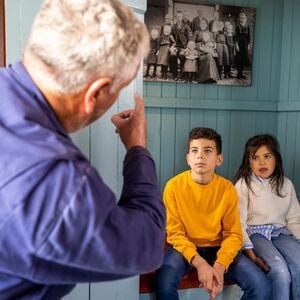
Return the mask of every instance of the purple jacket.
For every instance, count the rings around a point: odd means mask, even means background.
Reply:
[[[133,147],[126,154],[123,168],[124,184],[122,193],[118,204],[114,194],[102,180],[98,173],[75,145],[62,127],[45,99],[31,79],[22,63],[18,63],[6,69],[0,69],[0,237],[0,299],[59,299],[66,294],[79,282],[105,281],[126,277],[155,269],[160,266],[165,233],[165,212],[155,172],[155,165],[148,151],[142,147]]]

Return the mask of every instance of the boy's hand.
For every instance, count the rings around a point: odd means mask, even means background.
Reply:
[[[119,133],[121,139],[127,151],[134,146],[141,146],[146,147],[146,120],[144,110],[144,105],[142,99],[137,93],[134,98],[135,102],[135,108],[133,109],[124,111],[114,115],[111,118],[112,123],[116,126],[116,132]]]
[[[192,265],[197,269],[199,284],[200,282],[199,287],[204,288],[210,295],[213,290],[213,285],[214,271],[212,267],[199,255],[196,255],[192,260]]]
[[[216,297],[222,292],[224,284],[224,276],[225,268],[223,265],[216,262],[215,263],[213,266],[214,273],[213,288],[212,292],[210,294],[210,300],[212,300]]]

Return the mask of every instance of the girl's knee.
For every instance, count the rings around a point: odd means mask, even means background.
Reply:
[[[243,290],[244,290],[245,299],[254,299],[261,300],[270,299],[271,293],[271,286],[266,276],[258,276],[249,280],[246,286]]]
[[[268,277],[272,279],[270,280],[275,280],[280,283],[289,285],[291,281],[291,277],[290,272],[287,267],[286,264],[280,263],[277,264],[270,267],[270,271],[268,273]]]

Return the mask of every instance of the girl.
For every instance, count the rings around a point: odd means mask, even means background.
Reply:
[[[215,41],[211,38],[211,35],[207,32],[203,32],[202,37],[202,42],[198,44],[199,50],[198,73],[198,77],[197,79],[198,83],[215,83],[220,79],[218,73],[217,67],[215,59],[217,58],[216,45]]]
[[[300,245],[299,241],[300,237],[300,208],[293,184],[288,178],[284,177],[281,156],[278,142],[275,137],[268,134],[257,135],[249,139],[246,144],[242,163],[235,178],[237,181],[235,185],[239,196],[240,211],[244,237],[244,250],[248,257],[256,264],[265,271],[271,287],[272,293],[271,300],[294,299],[300,299]]]
[[[156,77],[157,61],[157,55],[159,48],[159,35],[158,30],[154,29],[152,29],[150,35],[151,35],[150,44],[150,50],[147,59],[147,67],[145,77],[149,77],[149,74],[151,66],[153,66],[153,71],[151,77],[152,78]]]
[[[160,39],[159,49],[158,53],[157,64],[161,66],[161,79],[167,79],[167,75],[169,63],[170,50],[173,44],[175,44],[175,40],[171,34],[171,26],[167,24],[163,26],[163,32]]]
[[[198,52],[196,49],[196,45],[194,41],[189,41],[187,45],[187,47],[184,51],[185,57],[186,58],[184,66],[183,71],[185,74],[186,82],[192,82],[196,80],[197,72],[197,64]]]

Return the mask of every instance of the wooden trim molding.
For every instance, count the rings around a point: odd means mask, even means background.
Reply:
[[[6,57],[5,56],[5,18],[5,7],[4,0],[0,0],[0,66],[5,66]]]

